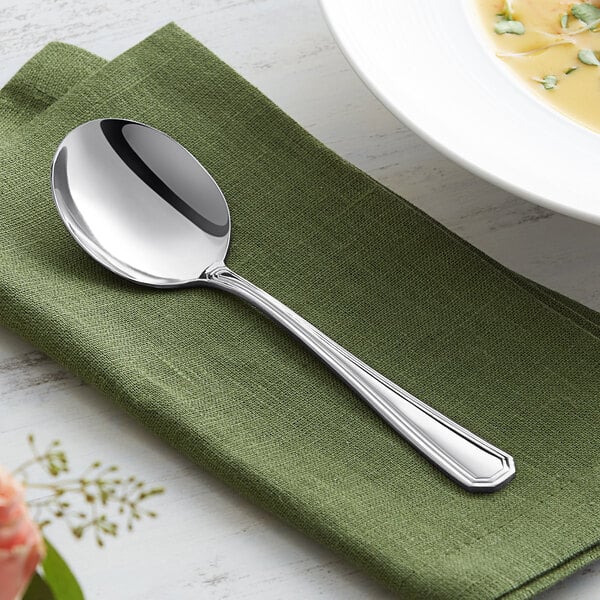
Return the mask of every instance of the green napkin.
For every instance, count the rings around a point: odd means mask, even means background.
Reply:
[[[350,559],[406,598],[449,599],[526,598],[600,556],[598,407],[600,354],[600,321],[596,313],[511,273],[323,146],[189,35],[171,24],[108,64],[70,45],[52,44],[31,60],[0,93],[0,309],[2,321],[109,396],[164,439],[248,497]],[[94,262],[72,240],[55,211],[49,185],[49,166],[57,144],[68,131],[83,121],[106,116],[130,118],[154,125],[178,139],[210,170],[228,198],[234,227],[229,266],[292,307],[382,373],[516,458],[518,477],[500,493],[474,496],[458,488],[407,445],[294,339],[240,300],[215,290],[158,291],[128,284]]]

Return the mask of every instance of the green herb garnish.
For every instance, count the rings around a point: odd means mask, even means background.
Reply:
[[[566,75],[568,75],[577,70],[578,67],[569,67],[565,72]]]
[[[553,75],[547,75],[547,76],[542,79],[543,80],[538,80],[543,86],[546,90],[550,90],[554,89],[557,85],[558,81],[557,77]]]
[[[563,29],[566,29],[568,26],[568,14],[566,13],[562,15],[560,19],[560,24]]]
[[[496,24],[494,28],[495,32],[500,35],[505,34],[510,34],[523,35],[525,32],[525,28],[522,22],[514,19],[514,15],[512,7],[512,0],[506,0],[505,2],[503,11],[497,15],[501,18]]]
[[[519,21],[505,20],[501,20],[496,23],[494,29],[497,34],[510,34],[523,35],[525,32],[525,28],[523,24]]]
[[[587,65],[596,66],[600,66],[600,62],[597,57],[593,50],[589,49],[581,49],[578,53],[578,59],[583,63]]]
[[[587,29],[591,29],[600,23],[600,9],[593,5],[583,2],[585,3],[575,4],[571,9],[572,15],[587,25]]]

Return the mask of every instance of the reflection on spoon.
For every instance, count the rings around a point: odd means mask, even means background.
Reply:
[[[137,283],[155,287],[209,286],[230,292],[248,301],[291,332],[319,357],[392,427],[433,463],[459,484],[470,491],[494,491],[506,484],[516,474],[512,457],[442,415],[372,369],[280,302],[230,270],[224,263],[230,241],[230,216],[224,196],[213,178],[189,152],[169,136],[144,124],[118,119],[98,119],[79,126],[69,133],[58,147],[52,166],[52,185],[57,208],[69,231],[86,252],[113,272]]]

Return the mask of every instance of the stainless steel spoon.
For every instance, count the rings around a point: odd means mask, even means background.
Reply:
[[[280,302],[227,268],[224,263],[230,239],[230,216],[224,196],[212,177],[194,157],[174,139],[148,125],[120,119],[100,119],[85,123],[72,130],[59,145],[52,164],[52,187],[58,211],[70,232],[83,249],[111,271],[137,283],[160,288],[191,286],[209,286],[230,292],[246,300],[276,321],[303,342],[361,397],[393,428],[433,463],[459,484],[470,491],[495,491],[508,482],[516,473],[512,457],[442,415],[362,362]]]

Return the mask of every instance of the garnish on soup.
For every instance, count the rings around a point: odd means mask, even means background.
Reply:
[[[475,0],[496,49],[497,56],[512,68],[530,88],[562,113],[595,131],[600,133],[600,59],[600,0],[594,2],[555,0]]]

